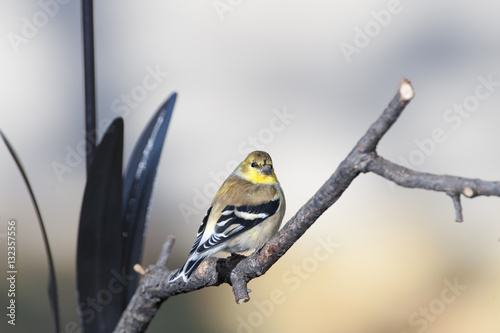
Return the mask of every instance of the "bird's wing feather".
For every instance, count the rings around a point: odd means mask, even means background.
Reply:
[[[262,204],[254,205],[248,205],[238,206],[228,205],[223,209],[212,234],[207,240],[200,244],[201,240],[201,234],[199,233],[192,252],[202,253],[215,247],[225,241],[249,230],[277,212],[280,206],[280,198],[278,197],[272,200]]]
[[[195,252],[198,247],[203,236],[203,234],[206,228],[208,219],[212,209],[212,207],[210,207],[207,211],[206,215],[205,215],[199,228],[197,233],[197,237],[191,250],[188,256],[192,256],[190,255]]]

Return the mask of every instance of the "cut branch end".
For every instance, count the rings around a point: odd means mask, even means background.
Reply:
[[[232,286],[234,297],[235,295],[235,300],[237,304],[242,304],[248,302],[250,299],[249,295],[250,289],[248,289],[247,285],[247,281],[244,280],[242,276],[238,271],[238,267],[230,273],[230,278]]]
[[[402,101],[409,101],[414,98],[415,93],[410,81],[405,78],[401,81],[400,85],[399,90],[400,97]]]
[[[146,270],[139,264],[135,264],[133,267],[134,271],[143,276],[146,275]]]
[[[463,190],[463,194],[467,197],[470,198],[474,195],[474,191],[469,187],[465,187]]]
[[[237,304],[241,304],[245,303],[249,301],[249,297],[243,297],[245,298],[241,298],[236,300]]]

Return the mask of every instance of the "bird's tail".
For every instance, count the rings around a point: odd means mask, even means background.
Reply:
[[[197,257],[191,256],[182,267],[178,270],[169,278],[169,282],[172,282],[182,277],[183,281],[187,283],[188,280],[200,264],[205,258],[206,257],[195,256]]]

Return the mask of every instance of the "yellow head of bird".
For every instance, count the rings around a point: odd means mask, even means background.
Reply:
[[[278,181],[273,168],[272,160],[269,154],[265,152],[261,151],[254,151],[249,154],[243,162],[239,165],[237,169],[237,173],[243,178],[251,182],[258,184],[269,184],[278,183]]]

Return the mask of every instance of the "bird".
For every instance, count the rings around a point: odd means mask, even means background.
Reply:
[[[284,216],[286,208],[285,196],[274,171],[272,160],[269,154],[263,151],[253,151],[242,161],[223,183],[217,192],[198,230],[196,239],[184,265],[169,278],[170,283],[180,278],[186,283],[203,260],[219,252],[240,253],[258,250],[278,231]]]

